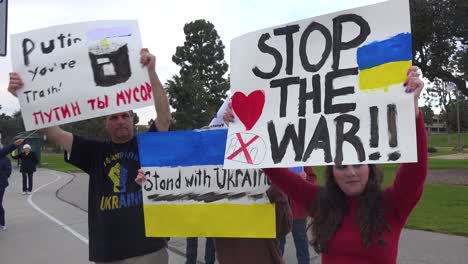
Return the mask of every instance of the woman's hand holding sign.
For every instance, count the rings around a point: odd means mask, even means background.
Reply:
[[[415,66],[411,66],[413,67],[410,67],[407,74],[407,78],[404,84],[407,93],[414,93],[415,110],[416,116],[417,118],[419,111],[418,104],[418,100],[423,88],[424,88],[424,82],[420,79],[419,68]]]

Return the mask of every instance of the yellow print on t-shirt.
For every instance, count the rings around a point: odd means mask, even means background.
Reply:
[[[119,188],[120,186],[120,163],[116,163],[110,170],[108,175],[111,180],[113,183],[113,191],[116,193],[120,192]]]
[[[141,206],[142,202],[142,193],[141,188],[139,191],[122,194],[107,196],[102,196],[100,200],[100,205],[99,207],[101,211],[106,211],[130,207]]]
[[[121,153],[119,152],[120,153],[116,153],[108,157],[104,160],[104,167],[105,167],[115,161],[121,160],[120,159]]]
[[[116,163],[110,170],[108,175],[111,180],[113,183],[113,189],[114,193],[125,193],[126,191],[126,187],[128,170],[119,163]]]

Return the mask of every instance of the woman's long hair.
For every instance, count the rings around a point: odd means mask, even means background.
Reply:
[[[342,220],[348,209],[345,193],[340,188],[335,181],[333,173],[333,166],[326,167],[326,183],[324,187],[320,189],[316,202],[313,206],[312,213],[313,218],[312,233],[312,245],[317,253],[327,253],[328,249],[328,243],[335,234],[342,222]],[[356,221],[359,226],[363,246],[367,248],[371,245],[373,237],[377,239],[380,245],[385,245],[383,234],[384,231],[391,231],[384,218],[385,202],[381,188],[381,184],[383,180],[383,172],[375,165],[369,163],[369,176],[367,184],[363,192],[358,198],[359,204]]]

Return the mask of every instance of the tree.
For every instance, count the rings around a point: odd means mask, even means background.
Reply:
[[[448,124],[449,124],[448,130],[449,129],[452,131],[457,131],[457,101],[453,101],[447,107],[448,111],[441,111],[441,119],[445,121],[449,120]],[[459,104],[460,124],[460,132],[464,132],[468,131],[468,100],[465,98],[460,98]]]
[[[139,123],[139,117],[136,112],[133,112],[133,124],[136,125]]]
[[[20,111],[16,111],[12,116],[7,115],[3,112],[0,116],[0,132],[2,135],[2,139],[3,143],[8,144],[13,142],[13,137],[14,137],[21,132],[25,131],[24,125],[21,113]]]
[[[429,105],[426,105],[422,107],[421,110],[423,112],[425,123],[429,125],[432,125],[434,120],[433,119],[434,115],[434,111],[433,110]]]
[[[206,124],[215,115],[210,113],[207,97],[210,96],[205,90],[202,84],[194,78],[192,78],[188,75],[185,74],[180,77],[175,75],[172,80],[167,81],[168,89],[173,90],[169,92],[171,105],[176,111],[172,113],[173,121],[172,129],[191,129],[198,128]]]
[[[65,130],[74,134],[92,137],[98,139],[107,139],[108,137],[106,130],[104,126],[106,117],[99,117],[91,119],[70,123],[60,126]]]
[[[175,75],[166,84],[170,99],[169,100],[171,106],[176,110],[173,114],[173,129],[192,129],[201,127],[207,124],[215,115],[218,109],[221,105],[229,88],[229,82],[224,77],[228,69],[228,66],[224,59],[224,46],[213,24],[208,21],[201,19],[185,24],[184,28],[185,38],[184,46],[178,46],[172,59],[174,63],[181,67],[179,75]]]
[[[431,107],[433,106],[437,106],[441,108],[441,112],[450,112],[452,109],[448,109],[448,105],[455,99],[455,91],[451,90],[446,83],[435,77],[433,84],[426,89],[426,94],[424,95],[426,99],[426,103]],[[450,132],[450,119],[443,119],[446,125],[448,135]],[[450,138],[448,138],[448,139],[450,143]]]
[[[468,90],[466,84],[468,73],[468,1],[464,0],[411,0],[410,3],[412,28],[413,42],[413,64],[418,66],[429,80],[433,81],[438,78],[446,82],[453,82],[462,93],[468,96]]]
[[[150,128],[155,121],[152,117],[148,122],[148,125]]]

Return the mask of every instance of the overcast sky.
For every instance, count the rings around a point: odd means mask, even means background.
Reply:
[[[243,34],[260,29],[333,12],[378,2],[382,0],[249,0],[198,0],[194,1],[186,0],[169,0],[163,1],[149,0],[15,0],[8,0],[8,33],[12,34],[57,25],[78,22],[97,20],[132,19],[138,20],[143,43],[157,58],[157,71],[163,83],[173,75],[178,73],[178,67],[170,60],[177,46],[183,45],[184,38],[183,29],[184,24],[197,19],[205,19],[213,23],[225,46],[226,60],[229,64],[229,52],[231,39]],[[20,108],[17,99],[7,93],[8,79],[8,73],[12,71],[11,57],[0,57],[0,104],[2,108],[0,112],[10,114]],[[155,114],[154,107],[146,107],[137,111],[141,124],[145,124],[150,118],[154,118]]]

